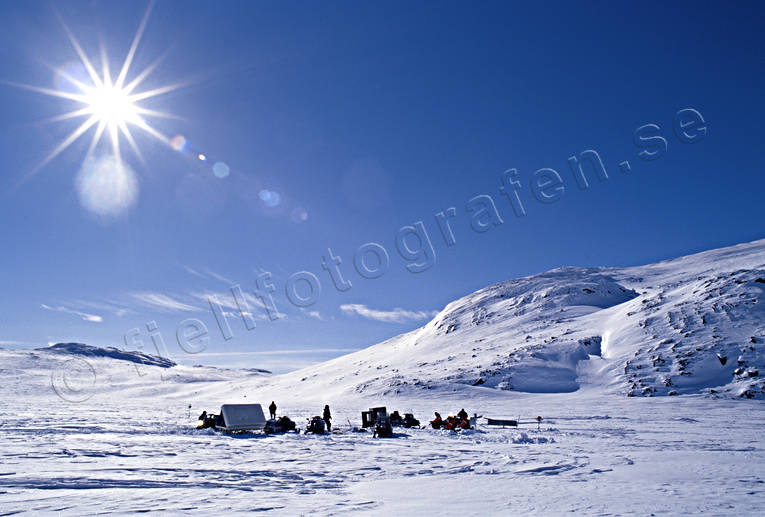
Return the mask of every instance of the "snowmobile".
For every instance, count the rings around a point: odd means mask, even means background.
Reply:
[[[198,421],[197,429],[202,429],[211,428],[216,429],[219,427],[224,427],[225,423],[222,414],[209,414],[204,410],[203,413],[199,416]]]
[[[288,432],[293,431],[297,432],[297,430],[295,422],[285,416],[283,416],[276,419],[272,419],[268,420],[264,428],[264,433],[269,434],[279,434]]]
[[[405,413],[404,417],[401,417],[398,411],[394,411],[389,417],[391,426],[398,427],[412,428],[420,426],[420,421],[416,419],[412,413]]]
[[[325,434],[326,424],[322,417],[318,416],[315,416],[307,420],[310,422],[304,431],[304,434],[312,433],[315,434]]]
[[[420,421],[414,417],[415,416],[411,413],[406,413],[403,420],[403,425],[405,428],[409,428],[420,427]]]

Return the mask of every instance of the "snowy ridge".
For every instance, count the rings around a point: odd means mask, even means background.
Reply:
[[[107,358],[105,357],[146,365],[157,366],[163,368],[169,368],[177,365],[176,363],[168,359],[158,356],[147,354],[137,351],[123,351],[113,347],[102,348],[78,343],[58,343],[45,348],[38,348],[37,351],[60,353],[78,356],[96,358],[94,357]]]
[[[352,354],[269,380],[269,387],[309,397],[315,392],[351,395],[393,395],[422,390],[453,391],[496,389],[535,393],[561,393],[589,389],[634,396],[673,395],[698,393],[751,398],[765,397],[765,382],[758,374],[765,371],[765,309],[762,302],[765,285],[765,239],[643,266],[626,268],[588,268],[566,267],[519,279],[498,283],[452,302],[423,327]]]
[[[22,399],[56,400],[60,403],[77,403],[88,401],[108,404],[114,397],[187,398],[204,389],[215,391],[225,384],[224,391],[233,382],[261,378],[269,373],[264,370],[248,370],[201,366],[176,365],[167,359],[138,352],[125,352],[112,348],[102,348],[78,344],[62,344],[62,346],[49,347],[32,350],[0,350],[0,376],[3,380],[0,396],[5,400]]]

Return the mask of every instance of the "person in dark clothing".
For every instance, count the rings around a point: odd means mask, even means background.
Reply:
[[[382,417],[376,419],[374,432],[372,437],[388,438],[393,436],[392,426],[389,417]]]
[[[464,408],[458,412],[457,417],[460,421],[464,419],[464,420],[468,419],[468,415]]]
[[[271,419],[275,419],[276,418],[277,406],[273,400],[269,406],[270,417]]]
[[[430,422],[431,426],[435,429],[440,429],[443,425],[443,421],[441,415],[437,412],[435,412],[435,418]]]
[[[323,411],[323,420],[325,421],[327,428],[328,432],[331,432],[331,423],[332,415],[331,417],[330,407],[326,404]]]

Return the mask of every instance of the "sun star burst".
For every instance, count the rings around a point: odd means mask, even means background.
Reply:
[[[63,70],[58,70],[59,74],[75,88],[72,92],[21,84],[17,86],[40,93],[68,100],[80,104],[76,109],[51,118],[47,122],[54,122],[81,118],[85,119],[47,155],[29,174],[38,171],[93,128],[93,135],[85,159],[91,157],[105,133],[110,142],[112,153],[117,163],[121,162],[120,142],[123,137],[141,161],[144,161],[130,128],[137,127],[159,141],[169,145],[171,140],[149,124],[148,117],[173,117],[167,113],[142,107],[140,102],[177,89],[181,83],[148,90],[138,91],[139,87],[160,62],[160,57],[128,81],[128,77],[135,54],[145,29],[151,10],[151,3],[140,23],[118,75],[114,80],[110,74],[109,60],[102,45],[100,51],[101,71],[97,70],[78,41],[63,21],[62,25],[82,65],[87,72],[87,79],[77,79]]]

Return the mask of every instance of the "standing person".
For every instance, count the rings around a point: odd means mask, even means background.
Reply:
[[[457,417],[460,421],[468,419],[468,415],[464,408],[463,407],[460,411],[459,413],[458,411]]]
[[[326,404],[323,411],[323,420],[325,421],[327,428],[328,432],[331,432],[331,421],[332,415],[331,417],[330,407]]]
[[[270,417],[271,419],[275,419],[276,418],[277,406],[273,400],[269,406]]]

